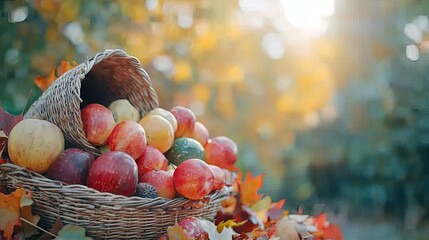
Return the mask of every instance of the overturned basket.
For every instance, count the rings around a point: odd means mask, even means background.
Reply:
[[[66,185],[61,182],[52,180],[36,173],[12,164],[8,163],[0,166],[0,184],[5,185],[8,191],[12,191],[20,186],[33,192],[33,212],[41,216],[41,226],[48,230],[58,217],[65,223],[77,224],[85,228],[88,235],[96,239],[156,239],[165,232],[168,226],[174,225],[175,221],[188,216],[192,216],[204,218],[213,218],[221,205],[221,201],[231,192],[226,188],[212,194],[201,204],[196,204],[191,200],[183,198],[177,198],[170,200],[162,198],[150,199],[135,197],[126,197],[97,191],[82,185]]]
[[[23,118],[34,118],[46,120],[52,122],[62,130],[67,141],[91,153],[96,156],[100,154],[97,148],[90,144],[85,135],[81,118],[80,109],[85,106],[91,103],[98,103],[107,106],[115,100],[123,98],[129,100],[131,104],[137,108],[142,116],[146,113],[158,106],[158,98],[156,93],[152,86],[149,76],[141,66],[137,59],[128,55],[122,50],[117,49],[115,50],[107,50],[98,54],[72,69],[63,75],[54,82],[38,100],[33,103]]]
[[[41,226],[48,230],[58,217],[65,223],[76,224],[86,228],[88,235],[96,239],[153,239],[158,237],[166,231],[167,226],[173,225],[176,220],[188,216],[207,218],[213,218],[221,205],[221,201],[230,193],[230,189],[225,188],[208,196],[205,202],[197,204],[190,200],[183,198],[178,198],[171,200],[162,198],[150,199],[135,197],[126,197],[97,191],[82,185],[67,185],[58,181],[52,180],[27,169],[9,163],[0,165],[0,184],[5,186],[9,192],[21,187],[32,191],[34,200],[33,211],[41,217]],[[89,143],[83,130],[80,109],[90,103],[98,103],[107,106],[115,100],[122,98],[128,99],[139,111],[142,116],[154,108],[158,107],[157,95],[152,86],[149,76],[143,69],[137,59],[128,55],[123,50],[107,50],[98,54],[64,74],[51,85],[38,100],[31,105],[24,118],[35,118],[47,120],[61,128],[67,141],[73,145],[81,148],[96,156],[100,154],[97,148]]]

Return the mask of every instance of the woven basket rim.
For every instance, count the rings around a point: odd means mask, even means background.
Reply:
[[[161,197],[153,198],[143,198],[136,196],[127,197],[106,192],[102,192],[84,185],[76,184],[69,184],[56,180],[50,179],[40,174],[23,167],[18,166],[12,163],[5,163],[0,165],[0,179],[4,179],[9,172],[14,172],[15,175],[20,174],[32,179],[36,179],[43,182],[43,185],[49,185],[46,187],[40,186],[40,191],[47,187],[59,189],[62,194],[67,194],[67,191],[74,195],[77,192],[81,192],[90,195],[89,199],[96,204],[102,204],[115,206],[120,205],[137,207],[138,206],[142,206],[148,208],[163,208],[172,206],[180,206],[200,200],[194,200],[183,197],[178,197],[173,199],[169,199]],[[230,195],[233,188],[230,186],[226,186],[222,189],[216,191],[206,196],[211,201]],[[82,199],[82,196],[78,197]]]

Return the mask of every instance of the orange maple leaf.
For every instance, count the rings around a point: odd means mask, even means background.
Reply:
[[[324,229],[326,221],[326,213],[322,213],[320,214],[314,218],[314,224],[316,225],[317,229],[322,230]]]
[[[50,85],[57,79],[65,73],[70,70],[74,68],[77,64],[76,62],[72,62],[71,64],[67,61],[61,61],[60,65],[56,68],[52,68],[48,76],[47,77],[37,76],[34,81],[35,83],[43,92],[47,90]]]
[[[259,189],[263,186],[263,181],[262,181],[265,174],[264,174],[254,177],[252,177],[250,173],[249,171],[246,175],[245,179],[239,184],[240,186],[240,193],[243,204],[250,206],[260,200],[263,195],[264,194],[258,194]],[[241,173],[238,175],[241,176]]]
[[[323,233],[323,238],[327,239],[338,240],[343,240],[343,238],[341,230],[339,226],[335,224],[329,223],[329,225],[328,226],[324,228]]]
[[[14,231],[14,227],[17,226],[19,227],[23,225],[20,219],[21,215],[21,211],[22,207],[29,207],[32,203],[31,197],[32,193],[21,188],[20,188],[8,195],[1,193],[0,194],[0,231],[2,231],[5,239],[11,239]],[[26,212],[28,216],[35,217],[30,213]],[[30,221],[34,220],[36,220],[32,218]]]

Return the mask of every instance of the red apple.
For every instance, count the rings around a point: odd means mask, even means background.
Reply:
[[[214,182],[212,191],[213,190],[219,190],[223,188],[224,185],[225,187],[225,172],[219,167],[215,165],[209,165],[209,166],[213,172],[214,176]]]
[[[185,234],[189,239],[202,240],[208,240],[209,238],[208,233],[204,230],[203,226],[199,220],[198,218],[190,216],[183,218],[178,224],[183,230]]]
[[[185,134],[189,134],[193,132],[194,131],[195,123],[196,119],[194,113],[189,109],[185,107],[181,106],[175,106],[169,111],[173,114],[177,121],[177,129],[175,132],[175,137],[178,138],[184,136]]]
[[[90,167],[94,161],[94,157],[89,153],[77,148],[69,148],[62,152],[58,157],[51,165],[47,173],[47,177],[52,179],[61,181],[70,184],[78,184],[85,185],[87,181],[87,177],[88,173]]]
[[[123,121],[116,125],[113,130],[109,138],[109,147],[110,151],[121,151],[127,153],[134,159],[136,159],[142,155],[145,151],[147,147],[147,141],[145,132],[142,126],[134,121],[129,120]]]
[[[112,112],[107,108],[99,104],[94,103],[88,105],[81,110],[81,116],[83,125],[83,129],[89,142],[90,143],[96,146],[101,146],[107,143],[109,137],[112,131],[115,126],[115,121]]]
[[[101,155],[101,156],[96,159],[90,168],[87,181],[87,186],[102,192],[108,192],[129,197],[134,195],[137,185],[138,180],[137,165],[134,159],[127,153],[117,151],[113,151]]]
[[[194,139],[198,141],[203,147],[206,145],[209,138],[209,133],[206,127],[200,122],[195,122],[195,124],[194,131],[191,133],[185,133],[184,137],[189,137]]]
[[[161,151],[156,148],[151,146],[147,146],[146,150],[140,157],[136,159],[136,161],[138,168],[138,174],[139,178],[144,174],[153,170],[163,170],[167,171],[168,167],[168,162],[166,158]]]
[[[218,166],[232,171],[236,169],[234,165],[237,160],[237,146],[234,141],[233,141],[227,137],[223,136],[219,136],[212,139],[209,139],[205,147],[206,162],[209,164]]]
[[[214,180],[214,176],[213,172],[207,163],[199,159],[190,159],[180,163],[174,172],[173,177],[174,186],[177,192],[187,198],[195,200],[201,199],[211,192],[213,188]]]
[[[162,170],[153,170],[142,175],[142,176],[139,180],[139,182],[148,183],[155,187],[157,191],[159,196],[162,197],[169,199],[173,199],[175,196],[175,191],[173,183],[173,176],[166,171]]]

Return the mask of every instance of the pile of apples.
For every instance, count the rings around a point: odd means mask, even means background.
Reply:
[[[61,130],[53,124],[43,120],[31,119],[26,119],[18,123],[12,130],[9,136],[8,151],[11,161],[16,164],[43,174],[50,178],[70,184],[81,184],[97,190],[130,197],[136,195],[143,197],[138,189],[141,184],[149,185],[156,190],[157,196],[169,199],[177,197],[184,197],[196,200],[203,198],[212,192],[232,183],[233,173],[237,159],[237,146],[232,140],[224,136],[209,138],[209,133],[207,129],[202,123],[197,121],[193,112],[186,107],[176,106],[169,110],[158,108],[154,109],[142,117],[134,106],[127,99],[120,99],[113,102],[107,107],[96,103],[90,104],[81,109],[83,129],[89,142],[98,148],[102,154],[97,158],[79,148],[69,148],[64,150],[64,141]],[[39,137],[34,129],[40,129]],[[44,127],[33,127],[44,124]],[[54,138],[51,133],[56,133]]]

